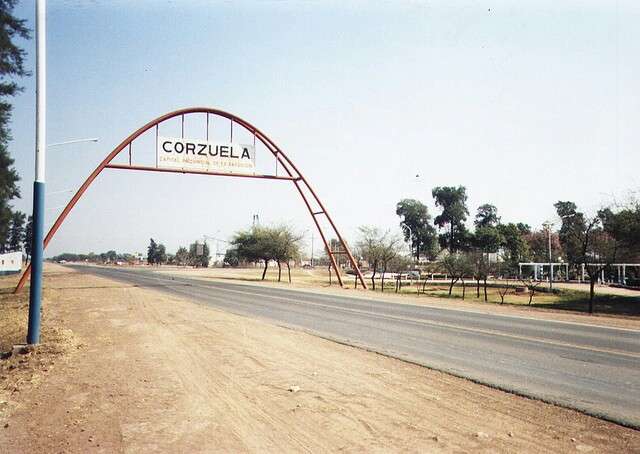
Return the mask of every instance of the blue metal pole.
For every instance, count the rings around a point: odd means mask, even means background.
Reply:
[[[35,344],[39,343],[40,333],[43,262],[44,217],[45,193],[45,182],[34,181],[34,187],[33,210],[33,227],[31,268],[29,316],[27,339],[27,344]]]
[[[46,0],[36,0],[36,138],[35,173],[33,207],[33,230],[31,268],[31,276],[27,344],[35,344],[39,342],[40,334],[43,259],[45,184],[46,123]]]

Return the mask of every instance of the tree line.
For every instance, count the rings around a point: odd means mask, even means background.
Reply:
[[[26,39],[31,38],[25,20],[16,18],[13,14],[16,0],[0,1],[0,253],[19,251],[24,250],[28,260],[30,253],[32,224],[31,217],[27,218],[25,214],[15,209],[11,204],[13,200],[19,199],[21,195],[18,185],[20,178],[14,167],[14,160],[10,155],[8,149],[11,140],[10,125],[12,110],[10,98],[20,92],[21,88],[13,79],[30,75],[24,65],[25,51],[17,46],[14,41],[19,38]]]
[[[191,243],[188,249],[182,246],[178,248],[175,254],[167,254],[165,246],[161,243],[157,243],[152,237],[147,250],[147,263],[151,265],[161,265],[165,264],[182,266],[205,267],[209,267],[210,255],[210,250],[206,241],[202,243],[198,242]]]
[[[529,271],[522,277],[518,264],[524,262],[544,262],[562,260],[569,265],[569,275],[563,278],[574,277],[584,269],[590,283],[589,311],[593,311],[594,286],[603,272],[607,275],[613,274],[611,264],[622,261],[640,262],[640,203],[636,200],[621,206],[607,206],[590,216],[580,211],[575,203],[570,201],[559,201],[553,205],[560,221],[559,230],[533,230],[526,223],[503,223],[495,206],[486,202],[477,208],[473,221],[473,231],[467,227],[469,212],[466,187],[462,186],[433,188],[432,195],[439,212],[433,219],[425,204],[415,199],[403,199],[396,205],[396,213],[401,219],[400,226],[403,230],[404,240],[408,245],[415,260],[437,261],[451,278],[449,293],[457,281],[462,280],[464,293],[464,278],[473,278],[477,283],[478,297],[480,292],[480,281],[484,282],[486,299],[486,280],[489,275],[528,280],[530,289],[534,287]],[[364,226],[360,230],[359,251],[371,266],[374,274],[379,270],[383,272],[390,266],[396,270],[401,263],[398,240],[388,233]]]
[[[86,254],[76,253],[62,253],[51,258],[51,260],[58,262],[64,261],[69,262],[85,262],[99,264],[106,264],[120,262],[129,263],[133,263],[138,259],[134,254],[126,253],[119,253],[113,250],[101,253],[97,253],[91,252]]]

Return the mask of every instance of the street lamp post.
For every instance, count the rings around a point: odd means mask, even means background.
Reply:
[[[545,222],[543,225],[546,229],[548,233],[548,249],[549,271],[549,289],[551,290],[553,289],[552,284],[553,279],[552,266],[553,268],[552,261],[552,256],[551,233],[551,228],[554,224],[550,222]]]
[[[405,223],[402,223],[401,226],[402,228],[406,228],[409,232],[410,244],[411,254],[413,254],[413,243],[414,241],[412,229]]]
[[[100,140],[97,138],[86,138],[82,139],[77,139],[69,140],[61,142],[53,143],[47,145],[48,148],[53,147],[65,145],[81,143],[90,142],[97,142]]]
[[[39,344],[40,334],[43,260],[43,231],[45,198],[45,163],[46,141],[46,0],[36,0],[36,139],[35,162],[35,175],[33,199],[33,229],[32,246],[31,279],[29,301],[29,314],[27,340],[28,344]]]

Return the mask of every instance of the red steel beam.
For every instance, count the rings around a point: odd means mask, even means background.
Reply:
[[[262,179],[281,180],[291,181],[292,180],[298,180],[300,177],[288,176],[281,176],[256,174],[229,173],[201,171],[185,169],[180,169],[162,168],[147,166],[140,166],[117,164],[109,164],[104,167],[108,169],[129,170],[157,172],[170,173],[191,174],[217,176],[224,176],[248,178]]]

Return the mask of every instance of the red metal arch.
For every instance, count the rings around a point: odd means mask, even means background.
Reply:
[[[149,122],[134,132],[125,139],[101,162],[80,187],[53,224],[43,241],[45,249],[65,219],[81,197],[97,177],[105,168],[131,170],[185,173],[254,178],[260,178],[292,181],[302,198],[318,230],[340,285],[344,284],[335,258],[336,254],[345,254],[356,273],[356,278],[364,288],[368,288],[356,261],[323,204],[305,178],[293,163],[275,143],[261,131],[245,120],[230,113],[217,109],[202,107],[193,107],[172,111]],[[207,114],[207,125],[210,114],[225,118],[231,121],[231,134],[233,134],[233,125],[238,124],[254,135],[273,155],[276,160],[276,175],[235,174],[193,171],[131,165],[131,154],[128,165],[111,163],[125,148],[130,147],[132,142],[146,132],[155,127],[157,137],[159,124],[176,117],[182,117],[184,125],[184,115],[203,113]],[[326,217],[340,244],[342,250],[338,251],[331,250],[325,234],[318,219],[322,214]],[[14,291],[18,292],[24,285],[30,274],[31,263],[23,273]],[[278,164],[282,167],[286,175],[278,176],[277,172]],[[313,202],[319,208],[314,212]]]

